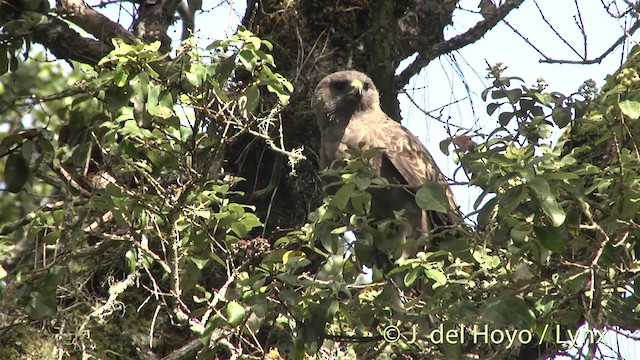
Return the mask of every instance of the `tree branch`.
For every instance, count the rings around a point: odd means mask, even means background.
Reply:
[[[135,43],[136,39],[132,34],[117,23],[112,21],[102,14],[86,4],[84,0],[58,0],[58,6],[64,18],[69,20],[103,42],[110,45],[113,38],[119,38],[130,44]]]
[[[160,53],[166,53],[170,51],[171,38],[167,34],[168,27],[173,22],[174,16],[180,0],[164,0],[153,2],[143,2],[139,8],[139,16],[134,22],[134,35],[146,43],[151,43],[157,40],[161,42]]]
[[[426,51],[419,53],[415,60],[395,78],[396,89],[400,89],[406,85],[412,77],[418,73],[433,60],[442,55],[453,51],[459,49],[476,41],[483,37],[487,32],[493,28],[513,10],[522,4],[525,0],[508,0],[501,6],[496,8],[494,13],[479,22],[473,27],[465,32],[450,39],[437,44],[430,49]]]
[[[99,41],[83,37],[62,20],[54,17],[49,17],[47,21],[34,27],[31,36],[33,41],[42,45],[54,54],[57,58],[77,61],[95,66],[103,56],[107,55],[113,49],[112,46]]]
[[[177,360],[189,358],[194,358],[198,350],[203,347],[202,339],[198,338],[197,339],[191,340],[186,344],[179,348],[173,351],[161,360]]]

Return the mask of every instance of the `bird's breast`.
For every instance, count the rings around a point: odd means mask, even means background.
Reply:
[[[351,148],[360,148],[360,144],[363,144],[363,149],[367,149],[373,143],[369,137],[374,133],[369,130],[366,125],[356,121],[350,121],[346,126],[342,127],[338,126],[326,128],[322,133],[322,143],[323,167],[330,166],[335,160],[343,160],[349,158],[349,153],[346,151]]]

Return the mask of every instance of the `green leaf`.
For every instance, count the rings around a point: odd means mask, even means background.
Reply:
[[[503,194],[500,194],[497,198],[500,205],[500,210],[502,213],[509,214],[513,213],[528,196],[526,189],[523,185],[517,185],[507,189]]]
[[[0,141],[0,145],[4,146],[2,147],[8,149],[14,145],[19,144],[24,140],[24,136],[18,133],[17,134],[13,134],[3,137]]]
[[[452,140],[452,138],[447,138],[443,140],[442,140],[439,145],[440,149],[443,154],[448,155],[450,154],[449,149],[449,145],[451,144]]]
[[[322,234],[320,238],[320,242],[323,248],[332,253],[337,253],[342,245],[342,242],[340,241],[340,237],[335,235],[336,234],[330,234],[324,233],[326,234]]]
[[[415,200],[419,207],[425,210],[430,210],[445,213],[449,211],[448,203],[449,204],[444,185],[434,181],[428,181],[417,191]]]
[[[252,213],[245,213],[239,221],[248,231],[254,229],[252,228],[260,227],[263,225],[262,223],[256,215]]]
[[[530,225],[526,224],[528,225],[524,225],[514,226],[510,231],[510,236],[515,245],[519,246],[523,246],[526,242],[527,238],[532,230]]]
[[[190,71],[185,74],[187,81],[191,84],[197,87],[201,86],[203,79],[205,79],[207,74],[207,70],[205,66],[199,63],[196,63],[191,66]]]
[[[246,228],[242,223],[238,222],[233,222],[230,227],[231,229],[238,237],[243,238],[247,235],[248,232]]]
[[[7,156],[4,171],[4,179],[6,186],[8,192],[16,193],[20,191],[26,183],[30,173],[30,170],[24,157],[19,153],[12,153]]]
[[[368,176],[363,176],[359,174],[352,178],[352,179],[357,185],[358,189],[363,190],[367,189],[371,184],[372,180],[372,178]]]
[[[488,115],[492,115],[500,106],[502,104],[498,103],[491,103],[487,105],[487,113]]]
[[[317,319],[310,319],[300,325],[301,329],[297,331],[301,334],[301,341],[304,345],[306,353],[312,355],[317,353],[323,342],[324,330],[326,323]],[[296,359],[303,359],[303,357],[293,357]]]
[[[624,115],[628,117],[632,120],[637,120],[640,115],[640,102],[636,101],[626,100],[622,100],[619,104],[620,109]]]
[[[173,98],[171,94],[167,92],[160,101],[159,106],[156,113],[152,114],[160,117],[166,119],[170,118],[173,114],[172,108],[174,104]],[[174,125],[173,128],[179,128],[179,125]]]
[[[126,120],[122,129],[121,133],[125,135],[131,135],[135,137],[142,137],[142,129],[138,126],[136,121],[134,120]]]
[[[341,226],[334,229],[330,232],[330,234],[335,235],[340,235],[348,231],[348,227],[346,226]]]
[[[442,272],[438,270],[434,269],[428,269],[425,271],[425,275],[429,278],[435,281],[438,285],[443,285],[447,283],[447,279],[445,274]]]
[[[210,219],[211,217],[211,212],[210,210],[202,209],[196,209],[198,210],[194,210],[193,213],[195,216],[200,217],[206,219]]]
[[[159,102],[159,98],[161,90],[161,86],[159,85],[155,85],[150,88],[148,92],[147,105],[147,109],[151,114],[157,107]]]
[[[313,313],[313,315],[318,317],[324,321],[327,322],[331,320],[339,309],[339,302],[334,299],[325,299],[318,306]]]
[[[522,90],[520,89],[514,89],[510,90],[506,90],[505,93],[511,104],[513,104],[517,103],[520,99],[522,95]]]
[[[3,49],[0,49],[0,76],[8,72],[9,68],[8,56],[7,52]]]
[[[224,267],[224,266],[228,266],[227,265],[218,255],[213,252],[211,252],[208,256],[220,265]]]
[[[558,227],[534,227],[534,231],[538,239],[542,244],[546,248],[553,252],[558,253],[563,252],[566,246],[567,242],[566,233],[562,228]]]
[[[479,226],[484,227],[488,225],[493,220],[494,216],[494,210],[498,202],[498,198],[494,197],[485,203],[485,204],[478,212],[477,220]]]
[[[11,35],[15,35],[19,36],[28,33],[29,29],[28,30],[29,25],[25,20],[20,19],[16,20],[10,21],[3,23],[3,33]],[[10,55],[11,57],[15,57],[11,52]]]
[[[405,285],[405,286],[409,287],[414,283],[418,276],[420,272],[420,268],[415,267],[417,268],[410,269],[412,270],[407,273],[406,273],[403,280]]]
[[[364,191],[360,191],[355,193],[350,197],[350,201],[352,206],[356,213],[361,214],[369,214],[371,207],[371,194]]]
[[[42,238],[42,242],[46,244],[52,245],[56,243],[60,238],[61,231],[59,230],[54,230],[52,231]]]
[[[238,54],[238,58],[243,66],[244,67],[248,70],[248,71],[253,72],[256,62],[259,58],[255,51],[246,49],[241,51]]]
[[[27,308],[25,309],[28,316],[33,319],[38,320],[42,320],[48,317],[56,316],[57,310],[57,304],[55,294],[55,292],[42,293],[35,291],[31,293]]]
[[[508,295],[502,298],[498,298],[488,299],[482,309],[483,317],[488,320],[493,322],[498,326],[507,326],[512,325],[518,328],[524,329],[529,328],[535,319],[534,315],[527,304],[524,300],[513,295]]]
[[[493,82],[493,86],[496,87],[509,87],[511,79],[508,77],[504,77],[503,76],[496,78]]]
[[[504,112],[499,115],[498,120],[501,126],[506,126],[514,116],[514,113],[512,112]]]
[[[135,250],[131,249],[125,253],[125,260],[130,273],[133,273],[135,270],[137,262],[137,253]]]
[[[354,183],[350,183],[342,186],[336,193],[331,200],[331,204],[335,206],[340,210],[344,210],[354,190],[356,185]]]
[[[486,101],[489,93],[493,90],[493,87],[489,87],[482,91],[481,95],[481,99],[484,101]]]
[[[301,326],[301,330],[302,340],[304,343],[308,353],[312,354],[318,351],[318,350],[322,344],[326,325],[333,317],[339,308],[339,302],[334,299],[325,299],[315,306],[312,304],[309,308],[311,315],[311,319],[306,320]]]
[[[553,101],[553,97],[551,94],[545,93],[541,93],[535,92],[534,95],[533,95],[538,102],[546,106],[550,105]]]
[[[235,301],[230,301],[227,305],[225,309],[225,316],[228,323],[232,326],[236,326],[240,324],[244,319],[246,312],[243,306]]]
[[[563,128],[570,123],[571,119],[571,109],[567,107],[557,106],[552,110],[552,118],[557,125],[561,128]]]
[[[219,90],[222,86],[218,84],[225,84],[233,71],[236,65],[233,57],[230,57],[221,61],[210,67],[209,71],[212,71],[212,75],[218,83],[214,85],[214,89]],[[221,90],[220,91],[216,91],[217,95],[221,96],[225,101],[229,101],[228,100],[226,93]]]
[[[274,58],[271,54],[268,54],[260,50],[257,50],[256,53],[260,58],[261,59],[265,61],[268,65],[275,67],[275,63]]]
[[[261,45],[261,41],[258,37],[252,36],[251,36],[247,39],[247,43],[252,44],[254,49],[257,50],[259,49]]]
[[[206,266],[209,261],[209,259],[198,259],[191,257],[189,257],[189,261],[190,259],[198,269],[201,270]]]
[[[38,290],[42,293],[45,294],[45,293],[50,294],[55,297],[55,293],[58,287],[58,285],[62,280],[64,278],[65,274],[64,270],[59,266],[53,268],[48,272],[42,280],[42,282]]]
[[[330,255],[327,259],[325,264],[321,267],[321,274],[328,275],[326,276],[338,275],[342,272],[345,262],[343,256],[339,255]]]
[[[122,87],[126,85],[129,75],[130,74],[126,71],[120,71],[115,74],[114,78],[114,82],[117,87]]]
[[[273,45],[269,41],[265,40],[261,40],[262,44],[265,45],[266,48],[270,51],[274,50],[273,49]]]
[[[241,113],[243,117],[247,118],[249,114],[253,112],[257,107],[259,103],[260,99],[260,93],[256,85],[251,85],[244,90],[238,101]]]
[[[540,177],[535,177],[528,181],[529,184],[532,189],[541,203],[542,209],[549,218],[554,227],[558,227],[564,223],[566,216],[565,212],[560,206],[554,196],[552,194],[548,182],[544,179]]]
[[[206,50],[213,50],[219,47],[226,46],[226,41],[220,40],[216,40],[214,41],[206,47]]]

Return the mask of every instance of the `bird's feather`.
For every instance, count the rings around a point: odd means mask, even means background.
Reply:
[[[389,210],[405,210],[405,215],[412,226],[413,237],[429,232],[435,227],[454,225],[461,222],[457,206],[446,179],[425,147],[418,138],[402,125],[388,117],[380,108],[379,95],[375,86],[369,77],[357,71],[343,71],[326,76],[318,85],[314,94],[313,105],[321,132],[321,162],[323,167],[329,166],[336,160],[342,160],[349,157],[348,148],[358,148],[362,143],[365,149],[372,148],[382,148],[380,158],[374,159],[372,166],[378,175],[384,177],[392,184],[408,185],[408,188],[393,188],[375,192],[371,213],[389,217]],[[447,214],[422,211],[415,202],[415,193],[419,187],[429,181],[436,181],[443,185],[449,202],[448,206],[450,210]],[[363,88],[353,89],[343,84],[360,84]]]

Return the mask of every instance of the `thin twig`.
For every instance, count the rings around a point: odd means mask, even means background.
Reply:
[[[547,19],[544,14],[542,10],[539,6],[536,0],[533,1],[533,2],[537,9],[541,17],[544,22],[554,33],[557,37],[579,57],[583,59],[586,59],[586,52],[585,54],[581,54],[563,37]]]
[[[437,112],[447,107],[455,104],[462,101],[466,100],[466,98],[462,99],[455,100],[447,104],[433,110],[427,111],[420,107],[415,101],[408,93],[407,91],[401,91],[401,93],[405,94],[412,104],[421,112],[425,115],[445,125],[453,127],[460,129],[469,130],[459,125],[451,124],[450,122],[442,120],[442,119],[433,115],[431,113]]]
[[[419,53],[415,60],[397,76],[395,78],[396,88],[401,88],[405,86],[413,76],[420,72],[423,68],[433,60],[441,55],[446,54],[475,42],[481,38],[501,21],[513,10],[519,7],[525,0],[507,0],[504,4],[496,8],[495,13],[491,16],[487,17],[480,21],[473,27],[465,32],[450,39],[439,43],[435,45],[426,51]]]
[[[588,49],[587,44],[588,44],[586,31],[585,28],[580,8],[578,2],[578,0],[574,0],[575,7],[577,12],[577,14],[574,18],[575,22],[581,33],[583,40],[583,46],[584,58],[588,58]]]
[[[591,64],[600,63],[611,53],[628,38],[634,34],[640,27],[640,22],[636,21],[631,28],[599,56],[593,59],[589,60],[574,60],[552,59],[548,57],[543,54],[540,54],[545,58],[538,61],[541,63],[546,63],[569,64],[584,64],[586,65]]]

